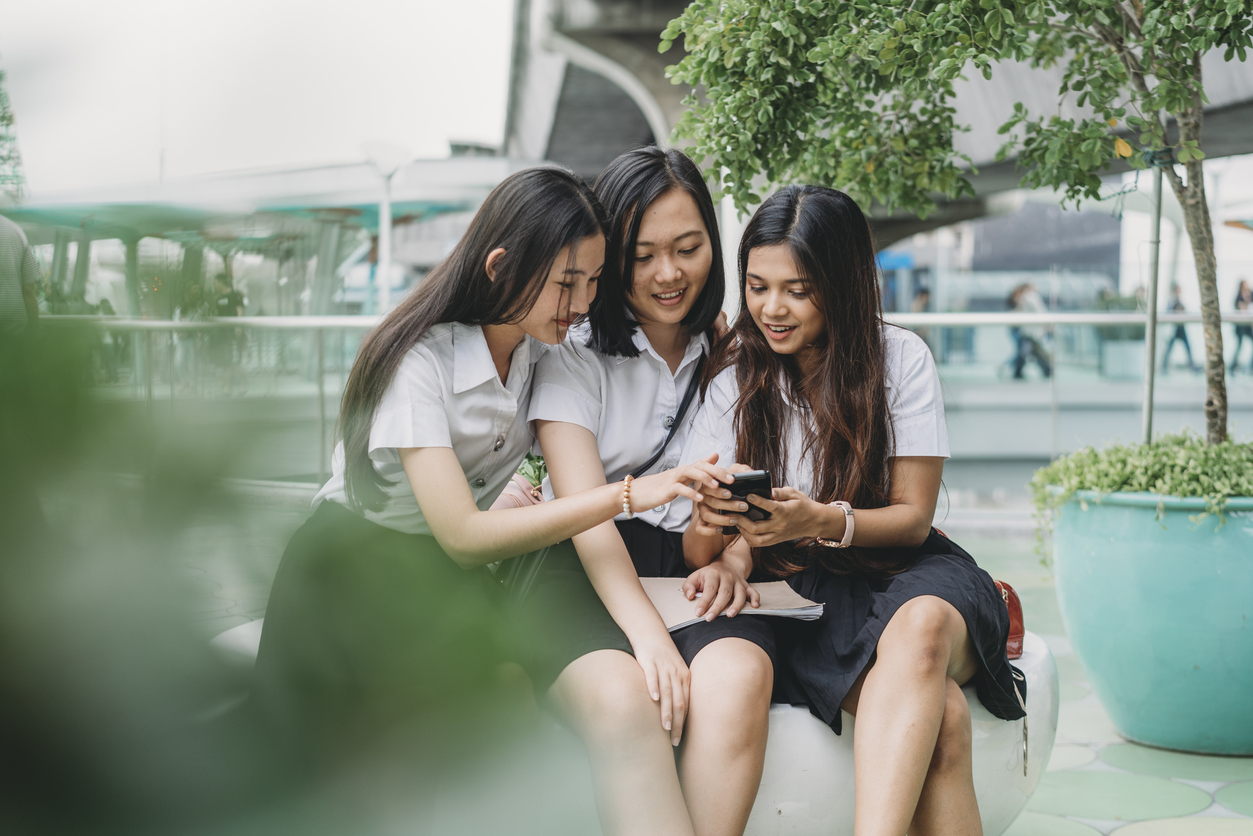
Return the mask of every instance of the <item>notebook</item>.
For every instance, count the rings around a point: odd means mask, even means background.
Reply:
[[[760,595],[760,608],[755,608],[746,604],[737,616],[750,614],[791,618],[808,621],[817,619],[823,614],[823,605],[809,600],[799,595],[784,581],[750,584]],[[641,584],[671,632],[701,621],[704,617],[694,614],[700,599],[688,600],[682,590],[685,578],[640,578]]]

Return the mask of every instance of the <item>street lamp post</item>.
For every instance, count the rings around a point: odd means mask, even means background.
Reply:
[[[379,209],[379,223],[376,280],[379,284],[379,313],[385,313],[390,306],[391,262],[391,243],[392,221],[390,188],[394,172],[383,174],[384,187],[383,196]]]
[[[383,194],[379,206],[379,221],[377,262],[375,278],[379,288],[379,313],[384,313],[390,308],[390,291],[392,267],[391,239],[392,227],[391,194],[392,181],[397,172],[413,158],[405,149],[388,143],[378,142],[364,143],[362,148],[370,164],[383,180]]]

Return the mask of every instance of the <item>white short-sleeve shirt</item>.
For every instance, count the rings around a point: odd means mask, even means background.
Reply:
[[[893,456],[911,456],[950,457],[941,385],[932,355],[925,342],[913,332],[886,324],[882,332],[885,340],[886,382],[890,418],[893,424],[894,442]],[[687,461],[716,451],[719,455],[719,464],[725,466],[735,461],[734,413],[739,391],[736,370],[731,366],[717,375],[711,383],[682,456]],[[776,486],[786,485],[812,497],[814,486],[811,459],[802,456],[805,421],[809,420],[808,409],[792,409],[788,431],[788,458],[785,474],[771,474]]]
[[[392,484],[385,488],[389,501],[381,511],[365,511],[363,515],[373,522],[404,533],[431,534],[399,459],[398,448],[446,447],[454,450],[479,508],[487,511],[520,464],[533,442],[526,420],[535,362],[547,347],[527,336],[513,352],[507,383],[501,383],[481,327],[456,323],[443,323],[432,327],[404,357],[376,413],[369,440],[369,454],[380,474]],[[334,450],[331,478],[313,500],[314,507],[328,499],[350,508],[345,488],[343,443]]]
[[[666,361],[656,352],[638,326],[632,340],[641,353],[633,358],[600,354],[589,346],[590,329],[584,324],[573,329],[565,342],[544,355],[537,366],[528,419],[558,421],[579,425],[594,433],[608,481],[617,481],[650,459],[665,441],[678,408],[708,342],[704,333],[691,337],[677,372],[672,375]],[[669,532],[685,530],[691,514],[691,501],[681,497],[670,503],[634,516]],[[698,399],[693,400],[664,454],[647,472],[651,474],[680,465],[685,441],[697,413]],[[545,496],[552,499],[551,487],[546,479],[544,486]]]

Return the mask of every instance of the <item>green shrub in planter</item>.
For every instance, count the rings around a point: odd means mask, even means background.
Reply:
[[[1053,526],[1053,555],[1059,600],[1071,641],[1097,694],[1120,732],[1129,739],[1173,749],[1224,754],[1253,754],[1253,559],[1253,444],[1224,443],[1207,446],[1201,438],[1187,434],[1163,437],[1151,444],[1080,450],[1038,471],[1031,484],[1043,526]]]

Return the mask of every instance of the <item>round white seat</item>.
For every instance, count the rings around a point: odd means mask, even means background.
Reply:
[[[854,787],[853,740],[855,717],[843,714],[843,734],[838,736],[805,708],[778,704],[771,706],[769,735],[763,777],[745,836],[842,836],[853,832]],[[973,684],[964,688],[972,718],[974,779],[985,836],[1001,836],[1028,802],[1049,760],[1057,729],[1059,702],[1059,677],[1053,657],[1045,641],[1029,631],[1025,636],[1023,657],[1013,662],[1026,675],[1028,720],[1030,732],[1027,775],[1022,774],[1022,721],[1007,722],[994,717],[977,699]],[[251,666],[259,646],[262,624],[261,619],[224,632],[211,641],[214,647],[235,664]],[[550,733],[564,738],[570,734],[551,723]],[[590,778],[581,791],[591,798]],[[566,792],[580,792],[580,787],[567,785]],[[582,757],[581,748],[576,745],[573,757]]]
[[[843,733],[839,736],[802,706],[774,705],[770,711],[770,729],[763,777],[745,836],[809,835],[840,836],[853,833],[854,785],[853,752],[854,717],[843,714]],[[1006,722],[995,717],[978,701],[973,684],[963,688],[970,706],[973,729],[973,759],[974,779],[985,836],[1000,836],[1024,808],[1046,767],[1056,735],[1059,703],[1059,681],[1056,666],[1047,644],[1037,634],[1026,633],[1023,656],[1012,663],[1026,675],[1029,734],[1028,770],[1024,777],[1022,759],[1023,721]]]

